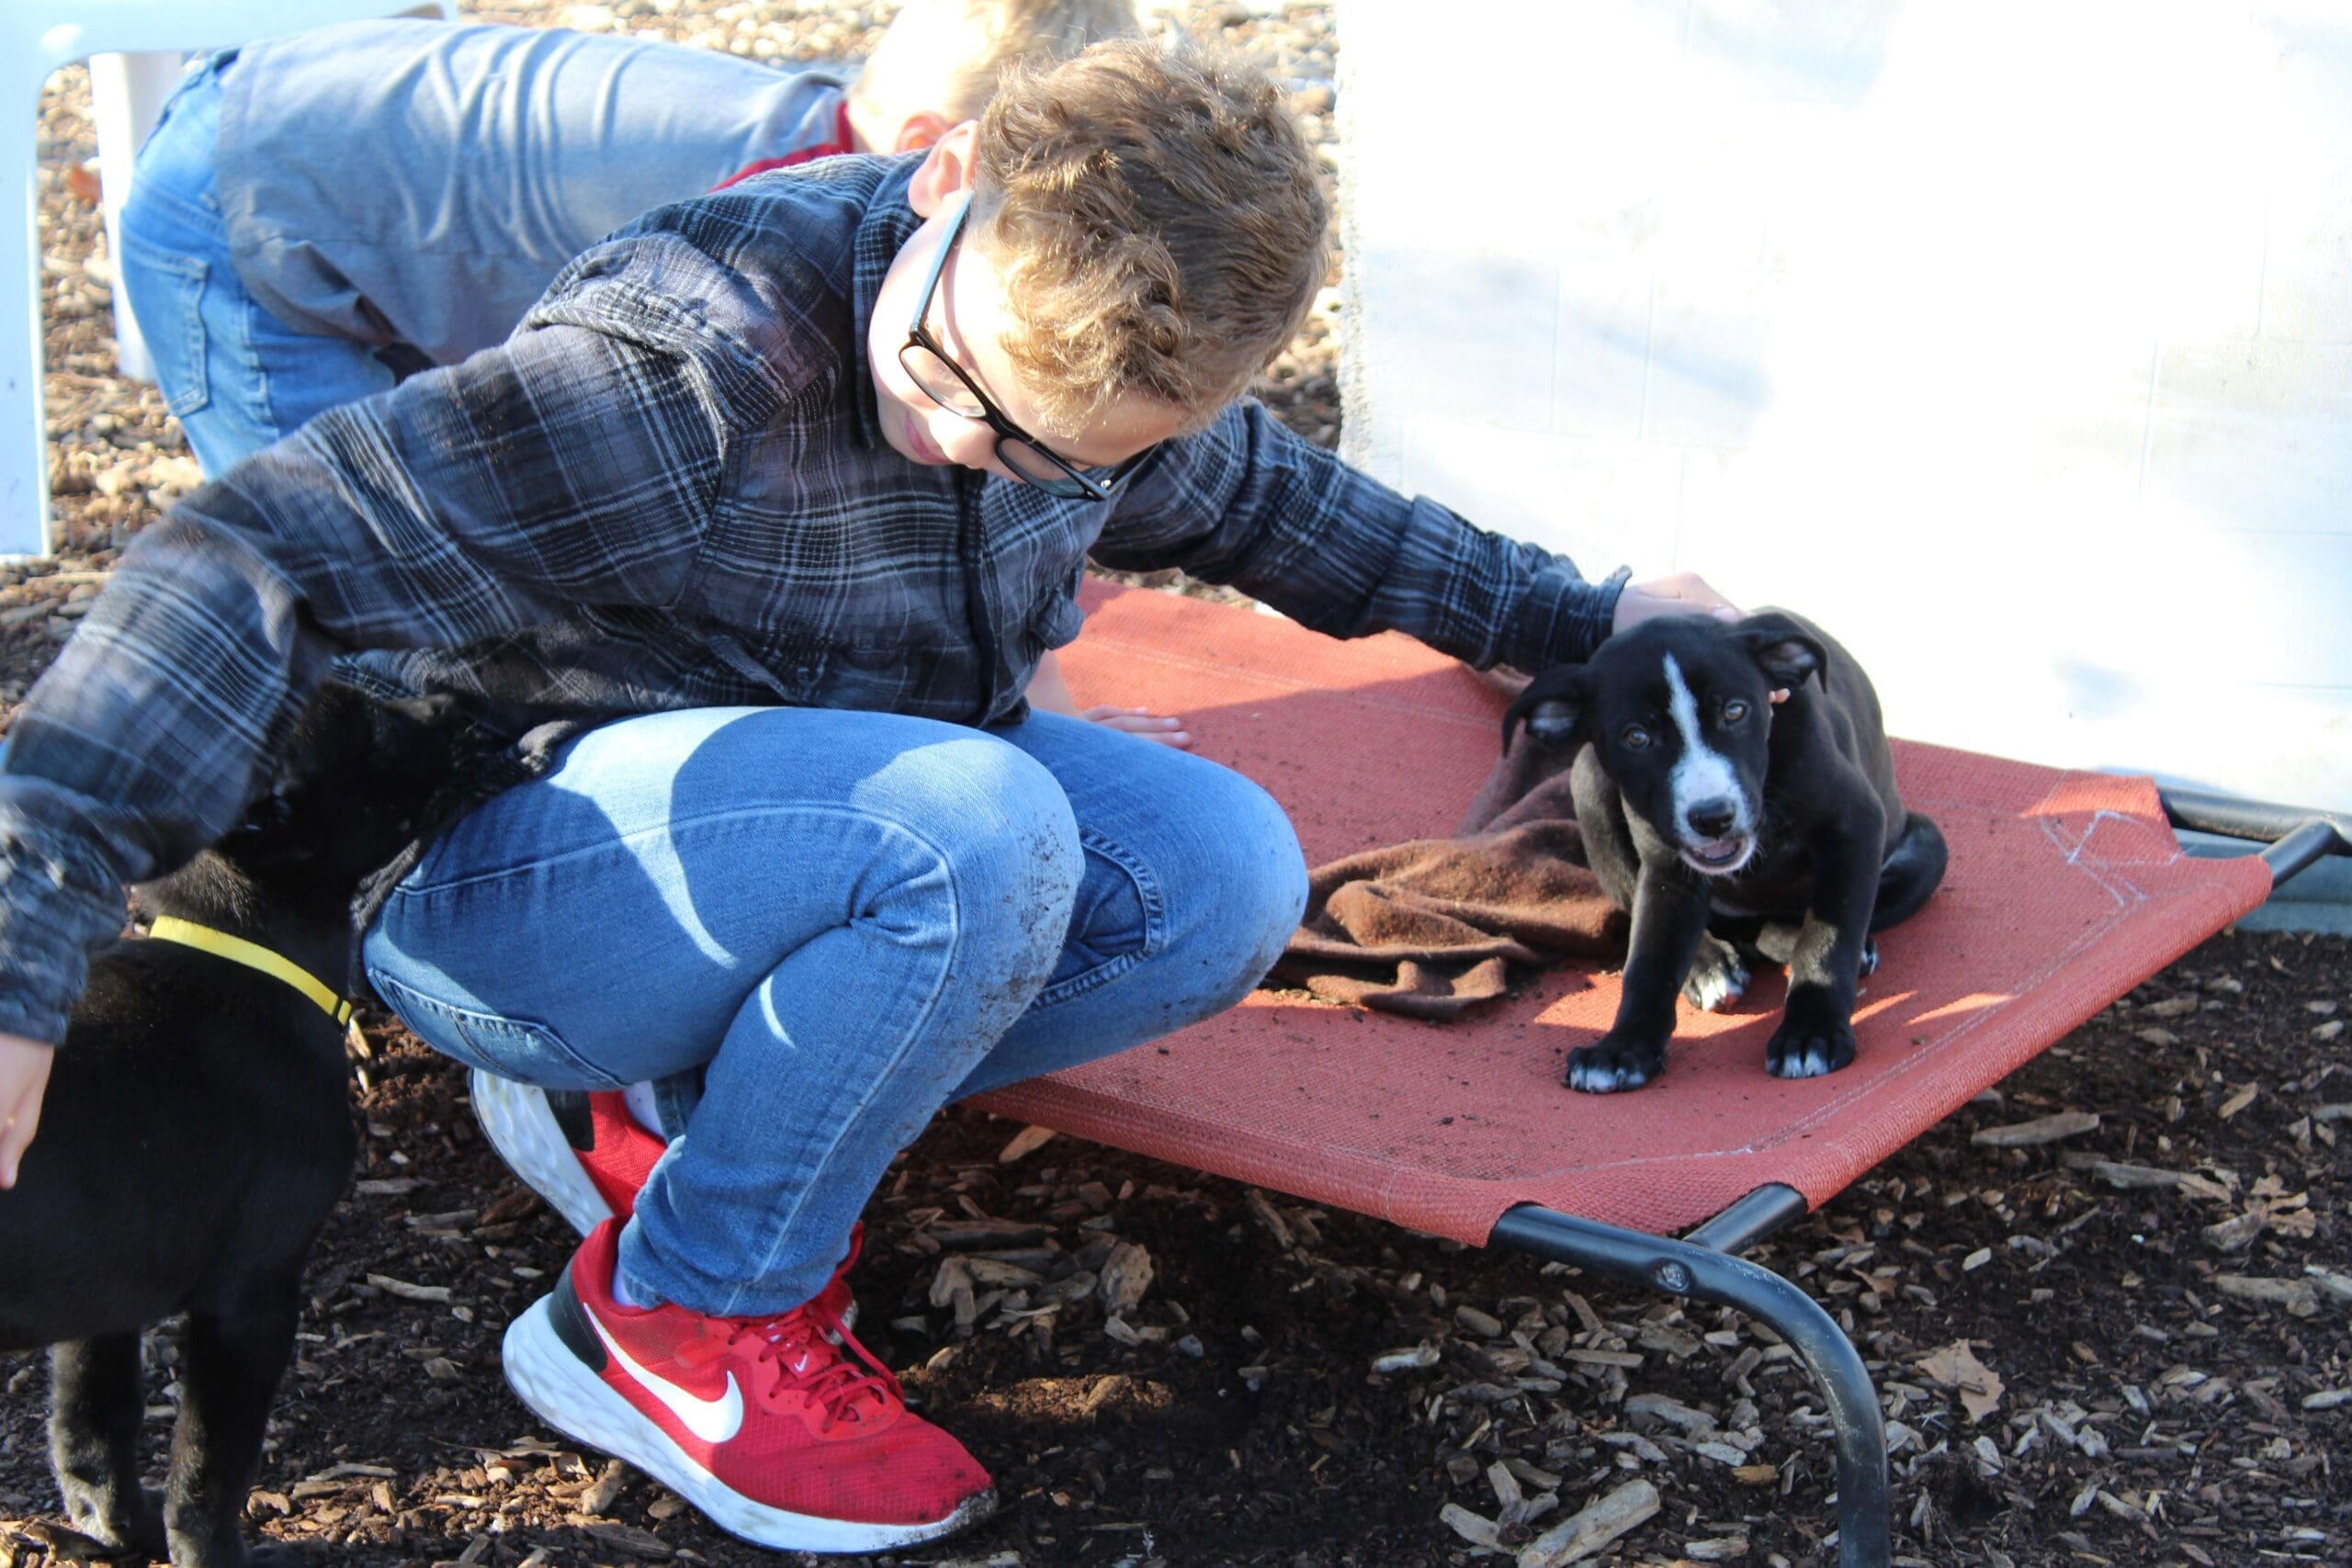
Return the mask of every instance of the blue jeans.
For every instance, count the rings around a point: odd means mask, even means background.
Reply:
[[[396,377],[367,344],[337,337],[297,332],[273,315],[247,290],[234,268],[215,180],[221,72],[232,67],[234,50],[198,60],[165,105],[157,126],[141,150],[119,221],[121,278],[169,409],[178,418],[203,468],[212,476],[295,431],[318,412],[390,388]]]
[[[602,1089],[662,1078],[682,1110],[701,1070],[701,1094],[645,1188],[621,1242],[620,1270],[631,1293],[721,1315],[755,1315],[795,1307],[822,1289],[857,1214],[896,1156],[949,1100],[1121,1051],[1231,1006],[1267,971],[1301,917],[1304,858],[1284,815],[1259,787],[1219,765],[1089,723],[1044,713],[992,732],[886,714],[796,708],[699,709],[622,719],[574,740],[548,775],[488,800],[440,839],[384,907],[364,941],[368,978],[417,1034],[445,1053],[491,1072],[547,1088]]]

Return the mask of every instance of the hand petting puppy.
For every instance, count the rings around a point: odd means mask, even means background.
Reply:
[[[1621,633],[1644,621],[1668,615],[1705,615],[1725,622],[1739,620],[1744,613],[1694,573],[1685,571],[1626,586],[1622,592],[1613,613],[1612,631]]]

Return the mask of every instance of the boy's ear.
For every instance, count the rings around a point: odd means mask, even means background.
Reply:
[[[967,121],[944,130],[931,144],[925,159],[918,168],[909,186],[909,204],[918,215],[928,220],[944,209],[951,199],[971,188],[977,177],[977,121]]]
[[[899,128],[891,152],[900,153],[929,149],[938,143],[951,127],[944,115],[931,111],[918,111],[906,118]]]

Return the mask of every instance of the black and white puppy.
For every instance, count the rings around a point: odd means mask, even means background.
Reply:
[[[1749,962],[1786,963],[1790,984],[1782,1019],[1767,1047],[1767,1070],[1780,1077],[1818,1077],[1849,1066],[1856,1052],[1851,1020],[1860,978],[1876,966],[1871,934],[1915,914],[1942,879],[1947,846],[1933,822],[1902,806],[1874,690],[1852,657],[1816,626],[1792,613],[1766,610],[1732,624],[1693,615],[1654,618],[1606,640],[1585,665],[1557,667],[1536,677],[1505,716],[1505,747],[1521,723],[1545,747],[1577,748],[1570,785],[1591,870],[1633,922],[1615,1023],[1597,1043],[1569,1052],[1566,1084],[1594,1093],[1637,1088],[1663,1071],[1678,990],[1703,1010],[1724,1007],[1745,989]]]
[[[0,1348],[51,1348],[51,1460],[73,1527],[106,1555],[147,1556],[192,1568],[303,1560],[288,1548],[250,1552],[239,1529],[276,1390],[293,1347],[303,1258],[345,1185],[354,1154],[344,1026],[328,1008],[350,964],[353,892],[363,877],[399,853],[455,771],[463,723],[445,699],[383,705],[331,684],[296,723],[273,784],[232,832],[178,872],[133,891],[141,913],[186,920],[273,952],[318,980],[322,1000],[268,973],[173,940],[120,941],[96,954],[46,1089],[39,1136],[25,1154],[17,1184],[0,1198]],[[160,1509],[141,1484],[141,1330],[180,1311],[187,1314],[169,1476]]]

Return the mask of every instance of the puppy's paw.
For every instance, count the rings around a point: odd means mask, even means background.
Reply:
[[[111,1562],[117,1561],[164,1561],[168,1547],[149,1548],[134,1544],[104,1527],[92,1530],[67,1528],[32,1519],[21,1527],[29,1545],[35,1543],[47,1548],[51,1558],[61,1562]]]
[[[1866,937],[1862,949],[1858,972],[1858,978],[1866,979],[1874,975],[1880,964],[1880,953],[1873,938]]]
[[[252,1546],[246,1558],[250,1568],[311,1568],[312,1561],[310,1555],[292,1544],[271,1543]]]
[[[74,1484],[68,1489],[66,1512],[79,1550],[92,1557],[165,1560],[170,1551],[158,1493],[141,1490],[134,1495],[118,1492],[97,1493]]]
[[[1661,1074],[1665,1065],[1664,1045],[1651,1041],[1628,1039],[1611,1033],[1592,1045],[1574,1048],[1568,1055],[1565,1082],[1572,1089],[1589,1093],[1609,1093],[1636,1089]]]
[[[1681,995],[1695,1007],[1706,1011],[1717,1011],[1741,998],[1751,976],[1736,948],[1710,932],[1702,936],[1690,973],[1681,987]]]
[[[1841,1022],[1810,1024],[1786,1020],[1768,1043],[1767,1067],[1771,1076],[1783,1078],[1818,1077],[1849,1066],[1856,1056],[1856,1040],[1850,1025]]]

